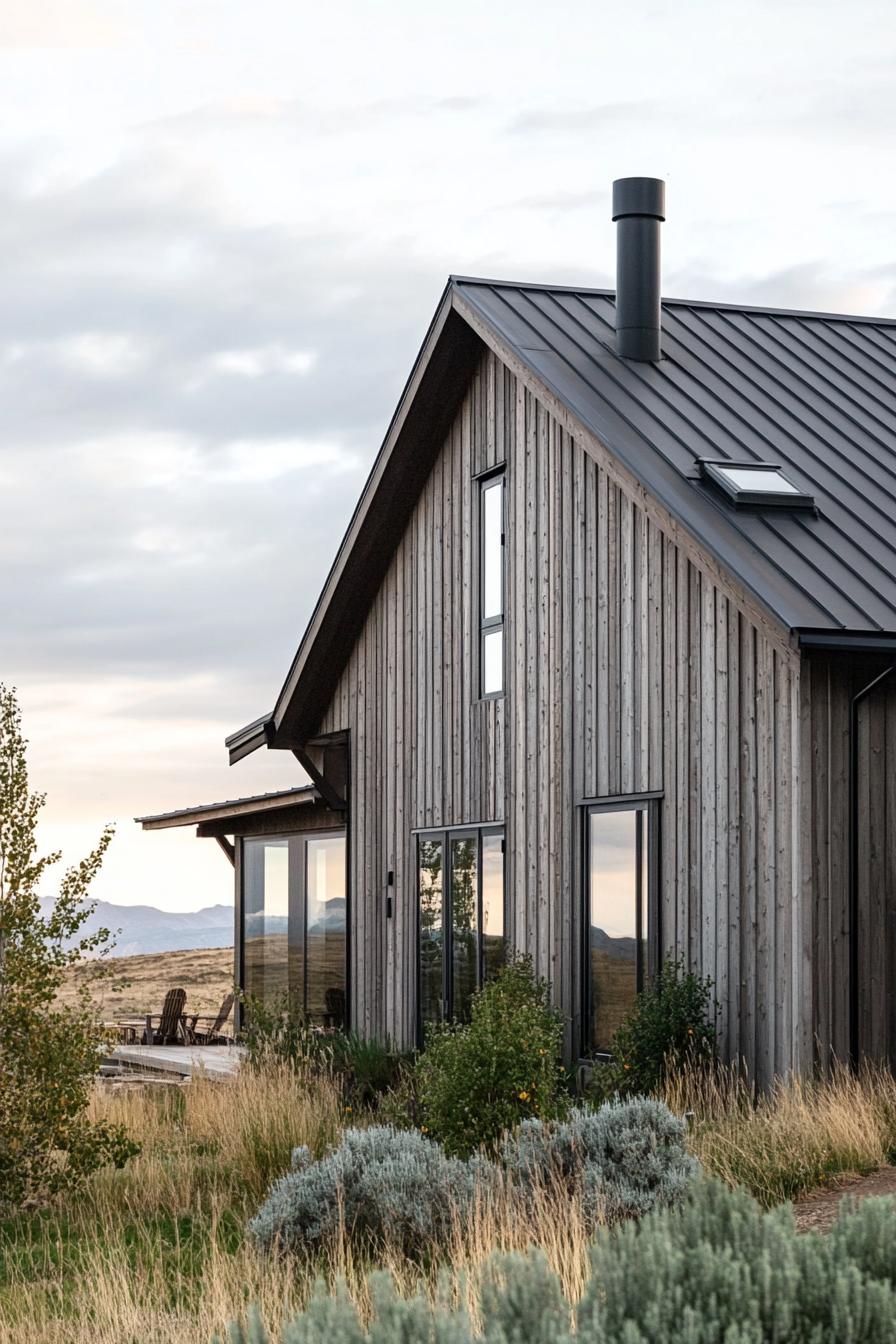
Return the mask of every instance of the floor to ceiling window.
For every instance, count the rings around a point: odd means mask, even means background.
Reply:
[[[247,995],[271,1005],[288,1002],[292,1009],[305,1014],[310,1021],[328,1026],[346,1025],[347,947],[346,847],[344,832],[251,838],[242,841],[243,987]]]
[[[427,833],[418,837],[418,1013],[421,1025],[446,1020],[463,1021],[468,1018],[474,990],[497,972],[504,959],[504,844],[502,828],[489,827]]]
[[[586,1053],[612,1053],[615,1034],[632,1008],[648,972],[648,951],[650,935],[650,897],[653,889],[654,837],[655,824],[651,801],[635,804],[603,804],[587,809],[585,821],[585,888],[584,1045]]]
[[[242,867],[244,944],[243,948],[244,990],[252,997],[269,1002],[286,995],[290,991],[289,942],[289,843],[287,838],[243,841],[243,862]]]

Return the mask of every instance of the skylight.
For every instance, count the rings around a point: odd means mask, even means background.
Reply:
[[[767,506],[791,508],[814,508],[814,498],[799,489],[784,473],[779,465],[774,463],[717,461],[702,460],[700,464],[703,476],[721,488],[734,506]]]

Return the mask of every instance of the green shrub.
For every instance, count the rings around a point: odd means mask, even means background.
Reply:
[[[563,1112],[568,1101],[563,1090],[564,1075],[559,1060],[562,1047],[562,1022],[550,1001],[548,984],[534,976],[529,958],[516,958],[501,969],[497,977],[474,995],[469,1024],[445,1027],[433,1030],[415,1066],[416,1091],[423,1127],[453,1154],[466,1155],[481,1145],[495,1145],[506,1131],[528,1117],[550,1118]]]
[[[339,1030],[323,1031],[291,1006],[288,996],[281,996],[267,1003],[247,996],[244,1000],[245,1022],[241,1039],[246,1048],[250,1067],[261,1067],[272,1058],[282,1059],[313,1076],[325,1075],[335,1079],[341,1087],[344,1104],[349,1111],[376,1106],[385,1094],[398,1088],[408,1068],[410,1056],[396,1051],[389,1045],[366,1038],[355,1032]]]
[[[617,1032],[613,1044],[614,1059],[608,1063],[596,1065],[586,1092],[596,1101],[615,1095],[648,1094],[661,1087],[669,1073],[715,1059],[716,1037],[711,979],[702,979],[686,969],[683,960],[668,959],[662,966],[651,984],[638,994],[634,1007]]]
[[[248,995],[242,995],[243,1019],[240,1041],[246,1050],[246,1061],[249,1067],[260,1068],[271,1058],[281,1059],[300,1067],[323,1067],[323,1034],[311,1029],[304,1014],[294,1010],[288,995],[284,994],[264,1000]]]
[[[680,1207],[655,1212],[597,1237],[583,1299],[574,1309],[564,1301],[557,1278],[540,1252],[494,1256],[473,1280],[483,1329],[474,1332],[465,1309],[444,1300],[432,1305],[422,1297],[401,1301],[382,1273],[371,1279],[375,1319],[365,1327],[343,1289],[332,1297],[320,1288],[306,1311],[283,1329],[282,1344],[454,1344],[513,1344],[723,1344],[891,1344],[896,1313],[896,1207],[891,1199],[867,1199],[857,1210],[846,1206],[830,1234],[796,1235],[789,1208],[764,1213],[744,1192],[732,1192],[719,1183],[700,1181]],[[237,1325],[231,1326],[230,1344],[266,1344],[268,1337],[256,1316],[247,1334]]]
[[[354,1108],[379,1107],[384,1097],[399,1087],[410,1066],[411,1054],[398,1052],[391,1046],[362,1036],[355,1032],[338,1032],[329,1038],[332,1070],[341,1081],[345,1103]]]
[[[606,1103],[597,1110],[576,1107],[565,1120],[552,1123],[528,1119],[502,1144],[501,1157],[515,1184],[537,1199],[549,1185],[561,1182],[571,1198],[579,1197],[592,1227],[599,1221],[641,1216],[652,1209],[679,1202],[700,1168],[685,1147],[686,1125],[662,1102],[647,1097]]]
[[[363,1129],[347,1129],[339,1146],[316,1162],[304,1146],[293,1153],[293,1170],[274,1184],[262,1208],[249,1225],[249,1234],[262,1249],[308,1251],[330,1244],[344,1228],[364,1250],[395,1246],[410,1257],[419,1257],[444,1240],[458,1218],[462,1218],[495,1170],[479,1158],[469,1162],[447,1157],[441,1147],[415,1131],[400,1131],[384,1125]]]

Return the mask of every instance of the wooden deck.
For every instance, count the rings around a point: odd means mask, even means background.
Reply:
[[[109,1055],[109,1062],[119,1064],[129,1070],[172,1075],[188,1078],[200,1071],[212,1077],[225,1077],[234,1074],[239,1067],[244,1051],[240,1046],[154,1046],[134,1044],[117,1046]]]

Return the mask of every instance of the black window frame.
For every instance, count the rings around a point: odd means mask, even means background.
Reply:
[[[590,953],[591,895],[590,889],[591,871],[590,819],[595,813],[636,812],[638,816],[636,835],[636,869],[638,877],[639,897],[636,909],[636,992],[641,992],[656,973],[660,942],[659,879],[661,794],[651,793],[585,800],[581,806],[581,841],[582,869],[580,885],[579,912],[581,933],[579,1010],[580,1014],[579,1057],[586,1061],[613,1058],[612,1052],[594,1046],[590,1040],[592,969]],[[648,844],[642,844],[642,830],[646,818]]]
[[[307,1017],[308,991],[308,908],[307,887],[308,843],[315,840],[342,838],[345,843],[345,924],[344,987],[345,999],[343,1029],[350,1029],[351,970],[350,943],[351,898],[349,879],[349,842],[348,827],[325,827],[309,831],[250,834],[240,837],[240,945],[239,950],[240,988],[248,994],[248,988],[245,982],[246,918],[245,886],[248,867],[246,860],[246,844],[287,843],[287,891],[288,895],[287,954],[289,959],[297,945],[291,939],[291,928],[294,915],[301,930],[302,993],[301,1013]],[[287,995],[291,995],[287,980]],[[297,862],[293,857],[297,851]]]
[[[479,620],[478,643],[478,687],[480,699],[496,699],[505,695],[506,673],[506,480],[505,468],[502,464],[476,477],[479,492],[478,587],[478,610]],[[488,617],[484,616],[485,606],[485,549],[486,535],[485,514],[487,493],[496,487],[500,489],[501,514],[500,523],[500,571],[501,605],[500,614]],[[502,655],[501,660],[501,683],[499,689],[487,691],[485,687],[485,647],[487,635],[501,632]]]
[[[483,838],[491,835],[501,837],[502,871],[502,922],[506,961],[507,939],[507,904],[506,829],[504,823],[484,823],[479,825],[421,829],[413,833],[414,849],[416,952],[416,1023],[418,1044],[423,1045],[425,1024],[422,1015],[421,978],[420,872],[420,845],[422,841],[440,841],[442,848],[442,1022],[454,1022],[453,985],[453,896],[451,888],[450,844],[457,839],[476,839],[476,859],[477,890],[476,897],[477,923],[477,968],[476,987],[480,988],[484,982],[484,941],[482,931],[483,907]]]

